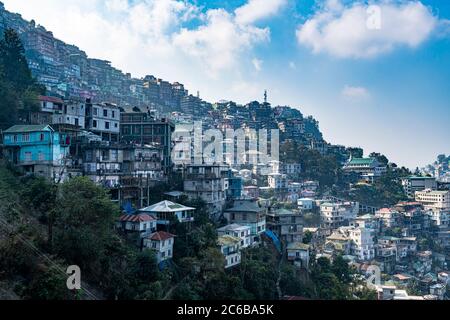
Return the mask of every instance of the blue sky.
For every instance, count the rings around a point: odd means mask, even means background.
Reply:
[[[290,105],[319,120],[326,139],[332,143],[363,147],[367,153],[374,151],[382,152],[395,162],[412,168],[431,163],[440,152],[450,154],[450,1],[426,0],[417,1],[377,0],[372,1],[258,0],[236,0],[232,1],[202,0],[183,1],[173,0],[40,0],[3,0],[7,9],[20,13],[27,19],[33,19],[55,33],[56,37],[77,45],[93,57],[108,59],[117,67],[138,77],[150,74],[172,81],[181,81],[193,93],[200,91],[202,97],[212,102],[224,99],[245,103],[251,100],[262,100],[264,88],[268,90],[272,104]]]

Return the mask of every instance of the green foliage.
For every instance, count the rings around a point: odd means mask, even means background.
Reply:
[[[0,42],[0,95],[2,98],[0,101],[0,129],[5,129],[17,123],[20,115],[27,116],[27,111],[36,110],[38,106],[37,95],[45,93],[45,89],[37,84],[32,76],[24,54],[24,48],[18,35],[13,29],[6,29]]]
[[[399,170],[393,170],[389,168],[386,174],[376,180],[373,185],[369,186],[365,185],[355,187],[355,189],[350,192],[349,196],[351,200],[378,207],[389,207],[394,205],[401,201],[407,200],[407,197],[401,184],[401,179],[409,174],[407,171]]]
[[[311,150],[299,145],[295,142],[287,141],[280,148],[280,153],[281,161],[301,163],[302,168],[301,178],[311,180],[319,181],[321,187],[331,187],[342,180],[342,171],[338,161],[334,155],[323,156],[316,150]]]

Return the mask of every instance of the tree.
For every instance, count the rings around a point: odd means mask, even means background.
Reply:
[[[0,128],[6,128],[16,123],[19,118],[19,113],[26,116],[29,111],[36,110],[38,107],[37,95],[45,93],[45,88],[37,84],[33,78],[25,57],[25,51],[17,32],[12,29],[6,29],[0,42],[0,94],[2,98],[0,101]]]
[[[56,210],[55,227],[55,251],[64,258],[71,264],[79,265],[83,269],[90,272],[94,275],[98,275],[99,265],[100,260],[104,257],[106,246],[112,241],[114,223],[119,215],[118,207],[113,203],[104,189],[96,185],[90,180],[84,177],[78,177],[65,182],[60,188],[57,200],[58,205]]]

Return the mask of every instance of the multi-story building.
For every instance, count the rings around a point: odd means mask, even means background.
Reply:
[[[145,237],[143,243],[143,247],[155,251],[158,263],[160,263],[173,258],[173,249],[175,238],[175,236],[171,234],[164,231],[161,231],[150,234],[149,236]]]
[[[281,240],[287,243],[302,242],[303,238],[303,218],[301,214],[291,211],[284,209],[280,209],[275,211],[269,211],[266,218],[267,220],[267,228],[272,231],[276,233]]]
[[[26,173],[42,176],[55,181],[60,181],[65,179],[66,169],[71,163],[69,155],[69,150],[71,142],[70,137],[55,131],[50,125],[16,125],[3,132],[3,139],[5,158],[9,160],[20,168]]]
[[[115,142],[119,142],[121,111],[116,105],[108,103],[96,104],[93,103],[88,99],[86,103],[86,115],[85,128],[97,135],[99,135],[105,141]]]
[[[225,211],[225,217],[229,223],[234,223],[251,227],[251,235],[254,242],[259,242],[260,235],[266,231],[266,219],[267,209],[258,205],[257,201],[251,200],[236,200],[233,207]]]
[[[370,261],[374,259],[375,255],[374,232],[370,229],[350,227],[342,227],[333,232],[331,236],[327,237],[327,241],[325,245],[326,250],[336,251],[346,255],[350,255],[355,256],[356,259],[360,261]]]
[[[175,130],[175,125],[169,120],[165,118],[157,120],[148,113],[137,110],[134,112],[124,112],[121,114],[120,133],[120,138],[122,142],[136,143],[142,145],[148,144],[159,145],[163,151],[163,157],[162,161],[163,169],[166,174],[171,170],[172,164],[171,158],[172,146],[172,134]]]
[[[243,225],[235,224],[231,224],[218,229],[217,228],[218,235],[221,236],[229,235],[240,239],[241,241],[240,247],[244,249],[252,245],[253,244],[253,240],[251,236],[251,228],[252,227]]]
[[[351,158],[343,168],[347,172],[351,172],[359,174],[361,178],[365,179],[371,183],[375,177],[376,178],[380,176],[386,172],[386,167],[379,163],[377,159],[373,158]]]
[[[420,203],[424,206],[426,215],[429,216],[432,223],[437,226],[448,226],[450,222],[450,191],[435,191],[428,189],[422,191],[416,191],[415,196],[416,201]]]
[[[109,144],[107,141],[95,142],[94,141],[82,146],[81,159],[84,174],[94,182],[108,188],[117,188],[120,183],[121,170],[123,161],[123,150],[121,146],[117,144]]]
[[[415,200],[423,204],[425,208],[439,209],[448,210],[450,209],[450,191],[436,191],[429,189],[423,191],[419,191],[415,193]]]
[[[288,182],[287,175],[278,173],[273,173],[268,175],[268,182],[269,188],[273,189],[276,191],[283,192],[287,192],[288,188]]]
[[[241,239],[228,235],[223,235],[218,238],[218,245],[221,251],[225,258],[225,269],[228,269],[238,265],[241,263],[241,254],[240,247]]]
[[[410,176],[410,177],[403,179],[402,180],[402,185],[404,189],[405,192],[409,198],[414,198],[415,196],[415,192],[420,191],[426,190],[427,189],[436,190],[437,188],[437,183],[436,178],[432,177],[426,177]]]
[[[200,198],[206,202],[211,216],[218,217],[222,212],[226,199],[228,170],[224,170],[228,167],[221,165],[197,165],[193,164],[186,167],[184,171],[184,193],[191,199],[195,199]]]
[[[320,206],[321,222],[324,228],[332,229],[336,229],[343,226],[348,226],[352,220],[356,218],[359,212],[359,204],[352,202],[343,202],[339,203],[324,203]]]
[[[384,208],[379,210],[375,213],[375,217],[379,219],[380,219],[383,228],[389,229],[390,228],[394,228],[398,226],[399,226],[400,213],[397,210],[389,208]]]

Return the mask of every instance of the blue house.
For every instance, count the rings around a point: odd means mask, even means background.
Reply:
[[[70,141],[70,136],[56,132],[50,125],[16,125],[3,132],[3,139],[5,158],[9,160],[20,168],[26,173],[34,174],[57,180],[63,174],[69,153]]]

